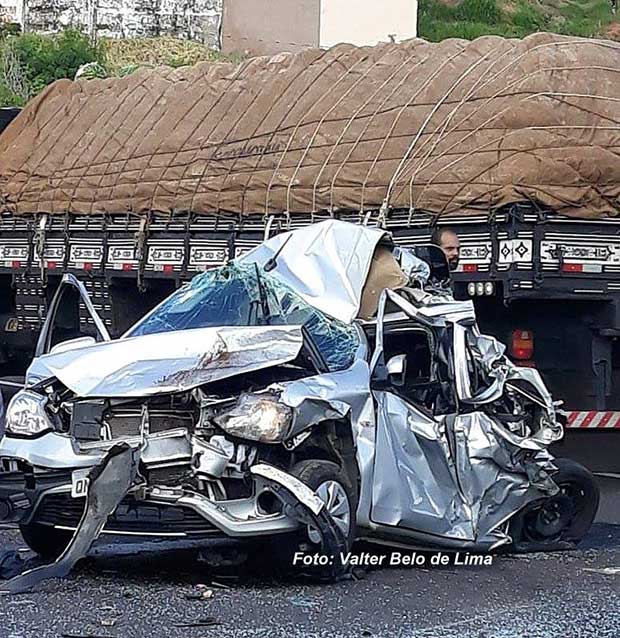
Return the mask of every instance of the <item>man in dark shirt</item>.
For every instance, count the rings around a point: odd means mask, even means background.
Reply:
[[[445,254],[451,271],[455,271],[458,267],[460,255],[460,243],[458,235],[452,230],[448,228],[441,228],[437,227],[433,233],[431,239],[432,243],[440,247]]]

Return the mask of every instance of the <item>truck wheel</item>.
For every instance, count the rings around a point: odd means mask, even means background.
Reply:
[[[327,504],[327,510],[346,538],[346,551],[349,551],[355,539],[356,531],[356,514],[359,499],[357,477],[350,479],[336,463],[322,460],[304,460],[295,465],[290,473],[298,478],[312,489]],[[274,536],[269,543],[271,556],[281,571],[289,572],[300,567],[292,565],[296,551],[313,554],[320,548],[321,536],[319,530],[311,526],[306,526],[291,534]],[[338,556],[333,560],[339,560]]]
[[[515,516],[511,524],[511,534],[517,547],[521,546],[527,550],[527,545],[543,549],[545,545],[577,544],[582,539],[591,527],[598,509],[600,493],[594,477],[590,471],[578,463],[569,459],[555,459],[554,463],[559,469],[552,477],[560,491],[556,495],[534,502]]]
[[[20,524],[20,530],[23,538],[28,547],[43,558],[55,560],[62,554],[68,545],[72,538],[74,532],[67,530],[61,530],[50,526],[37,523]]]

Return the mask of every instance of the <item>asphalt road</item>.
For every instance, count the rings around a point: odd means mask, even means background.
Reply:
[[[395,568],[387,566],[368,570],[362,578],[329,585],[277,578],[266,559],[247,568],[206,565],[192,549],[151,552],[152,547],[122,547],[101,543],[93,556],[82,562],[67,580],[43,583],[34,593],[0,597],[0,637],[5,638],[59,638],[63,636],[129,638],[169,637],[174,638],[250,638],[343,637],[488,638],[620,638],[620,525],[598,523],[579,549],[571,552],[494,557],[492,566],[464,566]],[[18,531],[0,530],[0,548],[9,549],[23,546]],[[203,626],[182,626],[202,622]]]

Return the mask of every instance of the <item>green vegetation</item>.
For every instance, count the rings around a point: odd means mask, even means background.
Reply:
[[[84,34],[72,28],[54,36],[42,35],[33,33],[21,34],[19,25],[0,22],[0,106],[21,106],[53,81],[62,78],[73,79],[80,67],[82,79],[112,76],[124,76],[140,68],[161,65],[176,67],[225,59],[218,53],[199,43],[170,37],[117,40],[103,40],[95,44]],[[550,31],[570,35],[620,37],[620,23],[615,22],[610,0],[419,0],[419,36],[435,42],[449,38],[473,39],[485,35],[498,35],[508,37],[522,37],[537,31]],[[227,61],[238,62],[242,58],[232,58]]]
[[[78,69],[87,62],[105,62],[105,49],[100,45],[93,45],[87,37],[78,31],[69,29],[56,36],[52,37],[31,33],[16,35],[9,33],[0,38],[0,104],[20,106],[55,80],[63,78],[73,78]]]
[[[0,24],[0,106],[21,106],[55,80],[63,78],[74,79],[79,69],[82,79],[91,79],[96,77],[125,76],[142,67],[165,65],[175,68],[204,61],[213,61],[221,59],[220,55],[203,44],[169,37],[126,40],[102,40],[95,44],[84,34],[74,29],[68,29],[57,35],[51,36],[32,33],[19,34],[19,25],[4,25]]]
[[[419,15],[418,30],[420,37],[433,41],[438,41],[448,38],[459,38],[472,39],[484,35],[498,35],[506,37],[522,37],[537,31],[549,31],[570,35],[589,37],[601,35],[614,20],[610,0],[556,0],[552,3],[541,0],[463,0],[456,3],[443,0],[419,0]]]

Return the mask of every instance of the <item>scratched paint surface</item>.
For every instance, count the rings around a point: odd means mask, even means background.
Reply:
[[[149,546],[138,546],[144,554],[138,558],[125,546],[123,556],[112,556],[113,546],[98,547],[99,556],[82,565],[69,580],[48,582],[36,593],[0,600],[0,633],[8,638],[51,638],[67,633],[144,638],[157,635],[178,638],[194,635],[243,638],[352,637],[445,638],[616,638],[620,637],[620,575],[596,571],[620,565],[620,525],[598,524],[581,549],[573,552],[496,558],[493,567],[401,568],[385,567],[369,572],[364,579],[335,585],[318,585],[275,579],[267,563],[256,563],[239,582],[222,579],[218,570],[197,563],[195,553],[189,550],[161,554],[156,557],[145,553]],[[188,600],[187,596],[198,591],[197,584],[208,583],[213,579],[232,584],[232,589],[215,589],[211,600]],[[190,630],[174,626],[209,616],[222,624],[215,628]],[[19,546],[19,535],[16,531],[0,531],[0,547]]]

